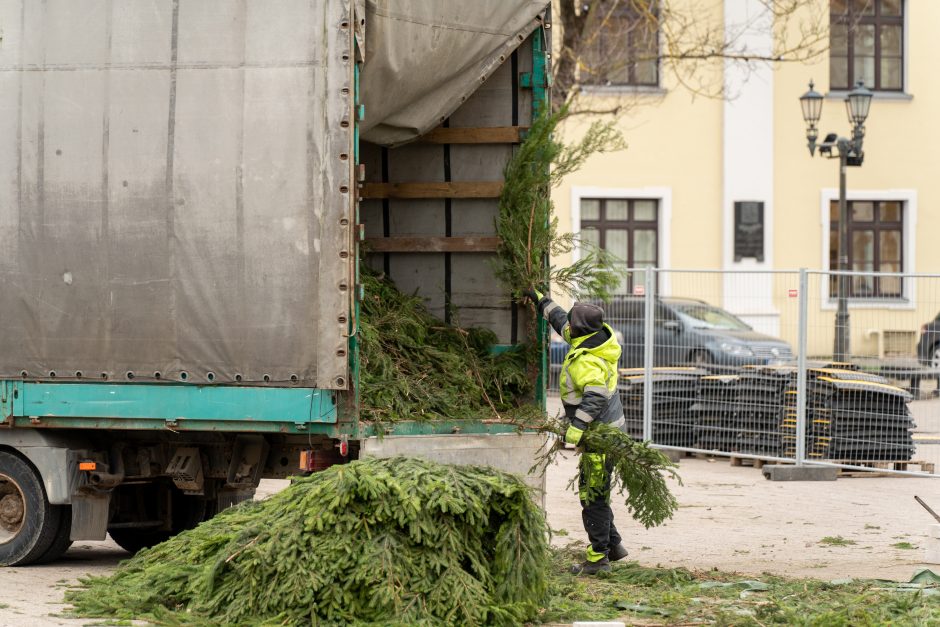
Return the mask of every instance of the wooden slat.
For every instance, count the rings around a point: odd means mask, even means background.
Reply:
[[[360,197],[370,199],[425,199],[448,198],[498,198],[503,186],[503,182],[408,182],[406,183],[365,183],[360,191]]]
[[[523,133],[528,127],[514,126],[506,127],[478,127],[450,128],[438,127],[421,137],[419,141],[426,143],[441,144],[515,144],[521,142]]]
[[[500,243],[500,237],[444,237],[418,236],[410,237],[367,238],[365,242],[371,252],[433,253],[448,252],[496,252]]]

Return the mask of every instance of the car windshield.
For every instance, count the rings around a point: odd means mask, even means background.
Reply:
[[[679,304],[672,304],[679,314],[686,318],[686,321],[696,328],[735,330],[750,330],[749,326],[731,314],[719,308],[697,303],[683,303]]]

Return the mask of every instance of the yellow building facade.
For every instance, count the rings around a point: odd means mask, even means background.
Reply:
[[[725,98],[701,96],[680,85],[674,72],[661,63],[657,86],[614,85],[587,87],[580,97],[595,110],[616,101],[626,106],[617,122],[629,147],[624,151],[596,156],[555,190],[554,200],[560,224],[617,254],[628,266],[653,265],[662,269],[655,288],[660,295],[697,297],[730,310],[758,329],[796,343],[800,294],[808,298],[808,350],[815,355],[831,355],[836,298],[831,277],[811,272],[801,287],[798,268],[824,272],[835,266],[836,228],[831,221],[838,196],[839,161],[810,157],[799,99],[812,79],[824,97],[819,141],[829,132],[852,136],[844,102],[848,81],[863,80],[874,92],[864,140],[864,164],[847,168],[852,270],[940,275],[940,212],[932,210],[940,201],[940,169],[933,147],[940,145],[940,125],[933,117],[940,108],[940,81],[933,79],[940,60],[940,39],[932,32],[940,20],[940,1],[916,0],[817,0],[817,6],[803,8],[807,17],[819,15],[832,34],[830,49],[807,63],[745,64],[738,61],[715,61],[710,69],[724,86]],[[912,354],[921,326],[940,312],[940,277],[869,277],[851,278],[851,351],[857,355]],[[767,8],[760,0],[728,0],[711,4],[713,18],[738,38],[746,23],[742,46],[758,55],[774,49],[773,19],[753,19]],[[565,128],[568,139],[578,137],[590,120],[573,119]],[[620,286],[623,292],[640,293],[641,274]],[[655,220],[650,224],[650,206],[655,206]]]

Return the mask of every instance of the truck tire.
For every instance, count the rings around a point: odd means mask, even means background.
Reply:
[[[53,506],[48,501],[41,478],[36,470],[22,459],[10,453],[0,451],[0,565],[7,566],[25,565],[37,561],[50,549],[57,539],[63,513],[66,506]]]
[[[73,542],[70,537],[72,517],[72,509],[70,505],[58,506],[62,508],[59,527],[55,539],[49,548],[40,557],[35,560],[34,564],[44,564],[52,562],[60,558],[69,549]]]
[[[173,518],[171,530],[159,529],[144,529],[124,528],[109,530],[112,539],[122,548],[132,553],[154,546],[167,540],[175,534],[192,528],[204,520],[206,513],[206,500],[199,497],[183,495],[180,491],[174,491],[173,500]]]

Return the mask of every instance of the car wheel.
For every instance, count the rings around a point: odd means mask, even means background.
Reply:
[[[11,566],[31,564],[41,558],[53,545],[58,537],[64,506],[50,505],[41,478],[36,470],[22,459],[8,452],[0,452],[0,565]]]
[[[940,341],[939,343],[934,344],[931,350],[930,357],[930,367],[936,369],[940,369]]]
[[[691,363],[698,365],[710,364],[714,362],[711,356],[707,351],[703,350],[695,350],[690,353],[688,361]]]

